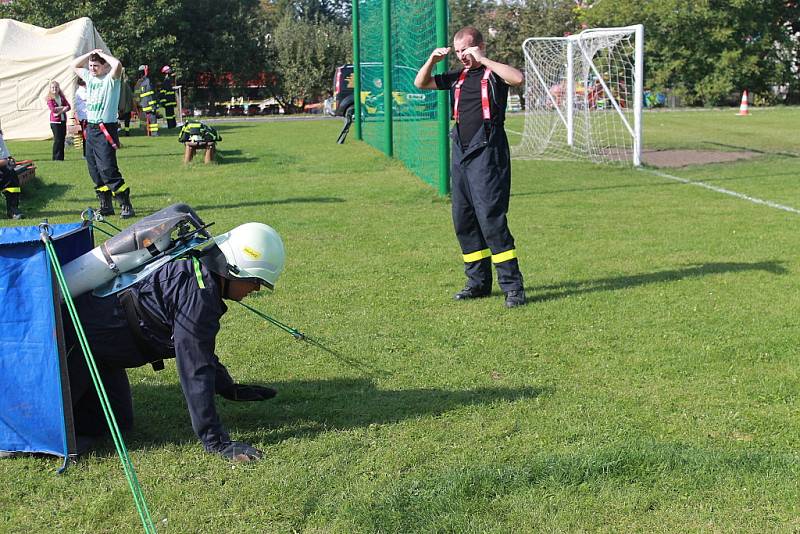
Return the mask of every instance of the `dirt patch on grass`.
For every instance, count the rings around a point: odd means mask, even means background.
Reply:
[[[752,158],[760,155],[756,152],[746,151],[738,151],[728,152],[708,150],[644,150],[642,154],[642,160],[645,164],[656,167],[664,167],[675,168],[690,165],[696,165],[714,163],[720,163]]]

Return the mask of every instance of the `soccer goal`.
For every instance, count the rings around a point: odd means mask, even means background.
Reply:
[[[588,29],[576,35],[557,38],[529,38],[522,43],[525,59],[525,118],[522,142],[513,149],[514,157],[526,159],[585,160],[596,162],[619,162],[640,166],[642,145],[643,62],[643,25],[627,27]]]

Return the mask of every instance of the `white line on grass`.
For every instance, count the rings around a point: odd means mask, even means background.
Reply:
[[[717,192],[729,195],[747,201],[796,214],[800,214],[800,210],[792,207],[779,204],[766,200],[764,200],[740,193],[712,185],[699,181],[693,181],[650,169],[640,169],[663,178],[672,180],[687,184],[705,188]]]

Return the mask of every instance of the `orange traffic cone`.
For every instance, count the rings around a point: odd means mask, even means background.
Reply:
[[[740,107],[739,113],[737,115],[741,116],[745,116],[749,115],[748,98],[748,91],[745,89],[743,92]]]

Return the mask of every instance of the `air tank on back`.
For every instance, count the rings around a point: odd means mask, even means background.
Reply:
[[[136,269],[152,261],[175,247],[178,240],[172,237],[174,232],[179,236],[199,233],[202,237],[211,237],[205,230],[206,225],[187,204],[174,204],[140,220],[87,253],[66,264],[63,269],[69,292],[73,298],[90,291],[108,282],[120,274]]]

